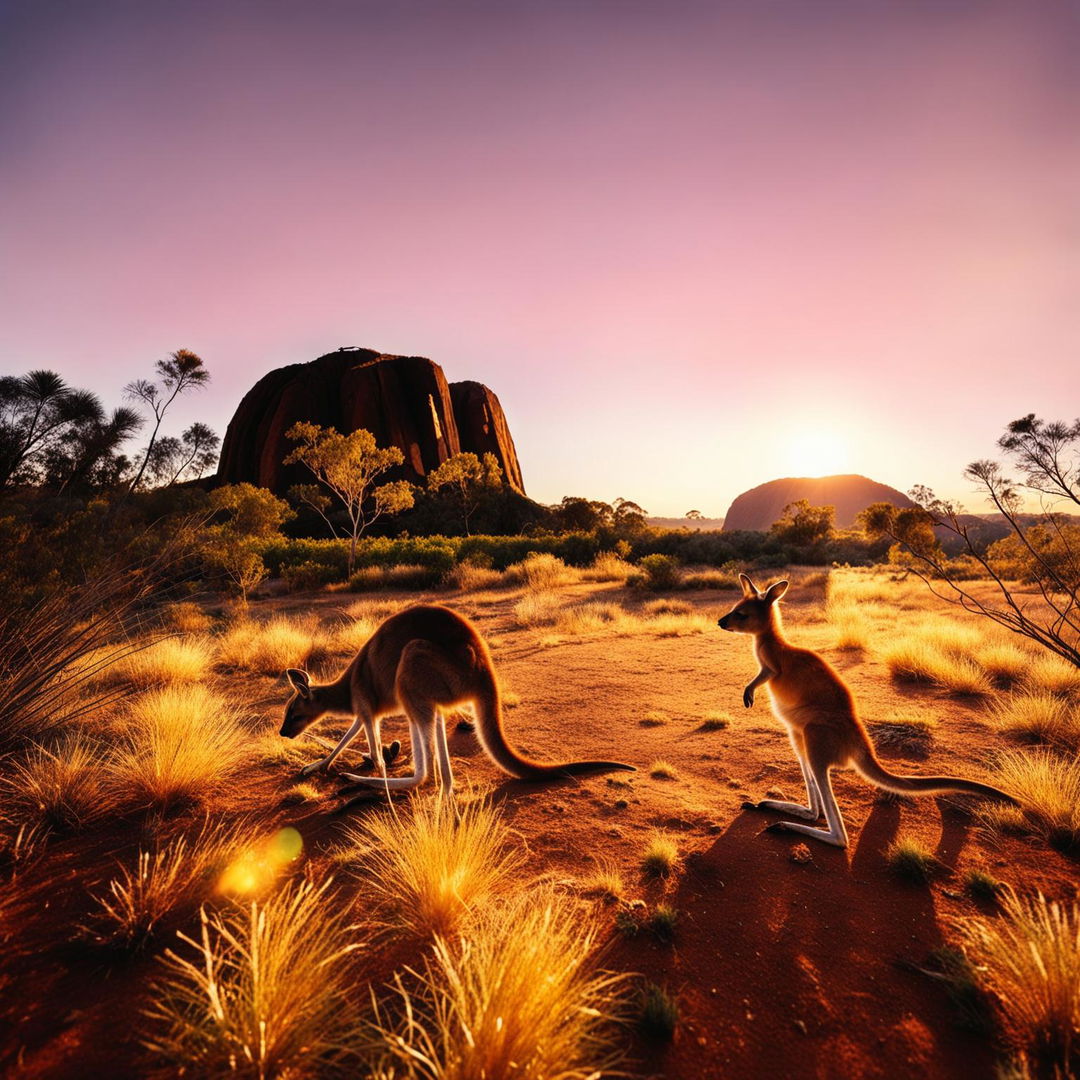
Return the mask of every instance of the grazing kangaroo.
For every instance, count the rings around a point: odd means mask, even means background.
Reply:
[[[809,806],[774,800],[743,804],[745,808],[775,810],[815,822],[824,811],[828,828],[778,820],[768,829],[801,833],[839,847],[847,846],[847,833],[831,787],[830,770],[852,767],[868,781],[886,790],[904,795],[958,792],[974,794],[1018,805],[1015,799],[991,785],[949,776],[908,777],[889,773],[878,760],[865,728],[856,713],[851,693],[839,674],[817,653],[790,645],[783,637],[778,602],[789,586],[785,579],[774,583],[761,593],[746,574],[740,574],[744,597],[717,623],[724,630],[752,634],[760,671],[744,689],[743,704],[751,708],[757,687],[767,683],[775,714],[786,727],[806,784]]]
[[[380,763],[379,718],[403,711],[409,719],[414,767],[413,777],[380,778],[341,774],[351,781],[392,789],[410,789],[425,783],[429,773],[433,738],[442,785],[447,792],[452,791],[452,775],[443,710],[469,702],[474,704],[477,716],[476,730],[485,753],[502,769],[517,778],[533,780],[611,770],[637,771],[633,765],[604,761],[582,761],[557,764],[539,763],[521,756],[507,743],[503,730],[499,687],[487,646],[473,625],[459,614],[443,606],[415,606],[392,616],[382,623],[339,679],[326,685],[313,686],[306,671],[291,669],[286,673],[295,693],[286,706],[281,735],[293,738],[326,713],[356,717],[332,753],[303,769],[303,776],[327,768],[364,726],[372,760]]]

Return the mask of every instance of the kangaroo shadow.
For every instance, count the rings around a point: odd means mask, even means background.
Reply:
[[[689,997],[696,1041],[685,1039],[670,1050],[646,1052],[646,1066],[659,1073],[729,1078],[774,1075],[873,1077],[991,1075],[988,1048],[956,1028],[943,988],[910,969],[943,944],[931,889],[899,881],[888,867],[887,850],[899,831],[901,808],[898,803],[876,802],[849,853],[811,839],[761,832],[777,815],[742,811],[708,849],[689,858],[672,900],[681,917],[674,951],[646,956],[646,975]],[[614,949],[629,969],[642,970],[642,953],[619,942]],[[954,853],[960,838],[952,819],[946,825],[939,851]]]

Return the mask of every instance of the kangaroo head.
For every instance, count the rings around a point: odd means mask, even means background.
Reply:
[[[308,673],[300,669],[287,669],[286,675],[295,692],[287,704],[280,733],[284,737],[293,738],[300,734],[327,711],[326,706],[320,702],[318,688],[312,687]]]
[[[774,614],[773,606],[785,593],[790,583],[786,580],[781,580],[772,584],[763,592],[758,589],[747,575],[740,574],[743,596],[726,615],[718,620],[718,625],[727,631],[755,634],[765,631],[772,625]]]

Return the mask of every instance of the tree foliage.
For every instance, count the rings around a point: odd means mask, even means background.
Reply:
[[[363,428],[346,435],[313,423],[297,422],[285,434],[299,445],[285,458],[285,464],[299,463],[305,465],[316,479],[327,488],[344,509],[349,525],[350,548],[348,572],[352,573],[358,540],[365,528],[384,514],[394,514],[411,507],[414,501],[413,486],[406,481],[395,481],[375,487],[374,480],[391,468],[403,462],[403,454],[398,447],[378,448],[374,434]],[[320,499],[310,498],[314,493],[309,485],[293,489],[300,499],[319,512],[337,537],[337,531]]]
[[[200,357],[188,349],[179,349],[155,364],[157,381],[141,379],[135,380],[125,387],[125,395],[148,408],[154,420],[148,444],[143,454],[141,462],[130,484],[130,490],[136,490],[140,485],[153,457],[158,435],[166,412],[178,396],[188,391],[204,387],[211,379]]]
[[[470,535],[470,520],[485,492],[500,489],[503,483],[502,470],[495,455],[489,452],[484,454],[482,459],[472,452],[462,452],[452,456],[428,474],[427,483],[430,490],[435,491],[449,488],[459,506],[466,535]]]
[[[786,505],[782,511],[782,516],[771,527],[770,532],[782,543],[805,547],[826,541],[832,536],[834,529],[835,509],[833,505],[812,506],[807,499],[800,499]]]
[[[1080,528],[1059,510],[1062,504],[1080,506],[1080,423],[1045,422],[1030,414],[1011,423],[997,444],[1008,462],[984,459],[971,463],[963,476],[975,483],[1009,528],[1009,535],[988,547],[980,542],[972,520],[957,503],[939,498],[924,485],[909,492],[919,508],[907,511],[876,508],[863,519],[868,532],[888,535],[909,555],[912,566],[938,595],[1034,641],[1080,667]],[[973,562],[996,586],[991,597],[972,589],[943,552],[938,537],[952,537],[969,563]],[[1017,575],[1036,586],[1034,598],[1014,586]],[[1038,512],[1025,511],[1025,492],[1038,500]],[[1008,475],[1009,464],[1020,471],[1020,481]]]

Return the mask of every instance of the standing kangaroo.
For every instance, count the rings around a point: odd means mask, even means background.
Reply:
[[[775,810],[814,822],[824,813],[828,828],[778,820],[768,829],[801,833],[839,847],[847,846],[847,833],[831,787],[830,770],[852,767],[871,783],[897,794],[970,793],[1018,805],[1015,799],[991,785],[949,776],[908,777],[889,773],[878,760],[864,726],[856,713],[851,693],[839,674],[817,653],[790,645],[783,637],[778,602],[789,586],[785,579],[774,583],[761,593],[746,574],[740,574],[744,597],[717,623],[724,630],[751,634],[760,670],[743,691],[743,706],[751,708],[757,687],[767,683],[774,712],[787,729],[806,784],[809,806],[774,799],[744,804],[744,808]]]
[[[452,775],[443,710],[470,702],[476,707],[478,738],[489,757],[508,774],[529,781],[596,771],[635,770],[635,766],[609,761],[582,761],[558,764],[538,763],[521,756],[507,743],[503,730],[499,687],[487,646],[471,622],[444,606],[415,606],[392,616],[382,623],[339,679],[326,685],[312,685],[307,672],[291,668],[286,674],[296,693],[287,704],[280,734],[292,739],[326,713],[356,718],[330,755],[304,768],[303,775],[327,769],[364,726],[372,761],[382,763],[379,721],[385,715],[404,712],[409,720],[414,766],[413,777],[380,778],[341,774],[351,781],[389,789],[412,789],[428,780],[433,738],[442,785],[448,794],[452,789]]]

